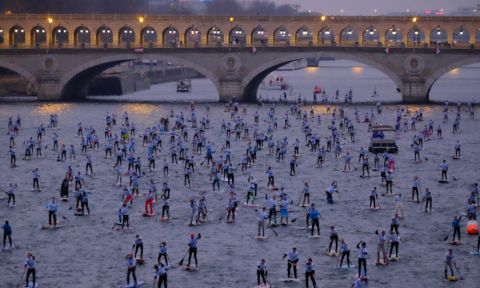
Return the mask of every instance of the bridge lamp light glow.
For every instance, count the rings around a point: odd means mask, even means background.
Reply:
[[[330,35],[330,31],[328,30],[326,30],[324,34],[329,35]]]
[[[417,35],[419,34],[419,31],[415,31],[414,34]]]
[[[138,19],[141,24],[144,23],[144,19],[145,21],[144,17],[139,17]]]
[[[326,16],[321,16],[321,20],[323,23],[326,19]]]
[[[53,18],[49,17],[48,18],[47,20],[49,24],[52,24],[53,22]]]
[[[418,17],[414,17],[413,19],[412,17],[412,22],[415,23],[416,23],[418,19],[416,18]]]
[[[3,29],[0,29],[0,33],[3,33]]]
[[[235,21],[234,17],[230,17],[229,19],[230,23],[233,23]]]

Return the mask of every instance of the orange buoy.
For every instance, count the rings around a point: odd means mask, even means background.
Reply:
[[[478,222],[476,221],[468,221],[466,228],[467,232],[467,234],[472,235],[477,235],[479,232]]]

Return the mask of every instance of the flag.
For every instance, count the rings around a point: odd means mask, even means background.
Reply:
[[[390,54],[392,52],[391,47],[387,47],[385,50],[386,55],[387,54]]]
[[[435,54],[437,54],[437,55],[441,53],[440,47],[439,49],[438,46],[435,50]]]
[[[252,54],[255,54],[257,50],[255,46],[252,46],[252,51],[251,49]]]

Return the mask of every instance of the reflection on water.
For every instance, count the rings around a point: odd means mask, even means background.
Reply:
[[[364,69],[364,68],[359,66],[356,66],[352,67],[352,72],[356,74],[362,74]]]
[[[319,115],[317,114],[324,115],[331,114],[333,110],[333,108],[329,111],[331,112],[327,112],[327,106],[325,105],[315,105],[310,108],[314,111],[315,115]],[[309,110],[310,112],[310,109]]]
[[[418,105],[408,105],[407,107],[411,114],[413,115],[416,112],[421,110],[419,109],[423,109],[423,116],[425,117],[429,117],[432,115],[433,115],[434,110],[433,110],[432,106]]]
[[[72,109],[72,104],[64,103],[50,103],[48,104],[42,104],[38,105],[36,109],[35,108],[34,113],[37,113],[41,115],[60,114],[67,112]]]
[[[305,69],[307,73],[316,73],[319,69],[319,67],[305,67],[307,68],[303,68]]]
[[[158,111],[157,106],[148,104],[134,103],[130,103],[128,104],[124,104],[121,106],[121,110],[124,111],[129,112],[127,113],[135,115],[140,116],[147,116],[153,113]]]

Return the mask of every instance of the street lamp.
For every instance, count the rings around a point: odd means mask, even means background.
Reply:
[[[52,28],[53,19],[52,17],[48,17],[47,22],[48,20],[49,26],[49,33],[48,38],[50,39],[49,44],[51,46],[53,45],[53,41]]]
[[[230,24],[230,28],[228,38],[229,43],[230,47],[232,45],[234,40],[232,38],[232,33],[235,33],[231,30],[233,29],[233,24],[235,20],[235,18],[234,17],[230,17],[229,20]]]
[[[139,34],[140,39],[139,40],[140,45],[144,43],[142,43],[143,41],[143,35],[142,26],[145,20],[146,19],[142,16],[141,15],[138,19],[140,25]]]

